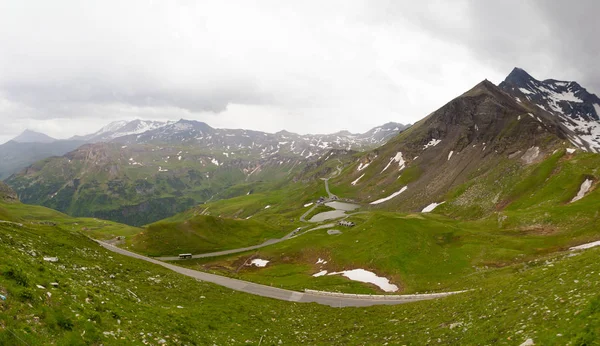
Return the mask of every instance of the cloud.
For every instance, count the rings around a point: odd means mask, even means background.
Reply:
[[[577,2],[577,7],[540,1],[521,2],[510,0],[493,3],[468,0],[454,2],[370,1],[355,0],[326,2],[234,1],[117,1],[85,2],[70,0],[57,2],[0,0],[0,121],[12,123],[0,133],[4,138],[30,127],[58,137],[93,132],[101,125],[113,120],[138,118],[169,119],[189,118],[205,121],[214,126],[239,127],[273,131],[284,128],[301,133],[332,132],[344,129],[360,132],[389,121],[408,123],[416,121],[485,78],[499,83],[514,66],[523,67],[537,77],[576,79],[594,91],[600,80],[594,64],[599,51],[593,40],[595,2]]]

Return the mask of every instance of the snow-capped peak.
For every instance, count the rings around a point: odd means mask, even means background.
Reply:
[[[541,81],[537,80],[522,69],[515,68],[500,86],[504,90],[519,100],[526,100],[543,110],[555,116],[567,128],[573,133],[568,136],[572,143],[583,150],[590,150],[594,152],[600,152],[600,98],[588,91],[576,82],[549,79]]]
[[[107,141],[120,137],[142,133],[162,127],[170,123],[168,122],[135,119],[137,120],[127,121],[121,120],[112,122],[105,126],[95,133],[91,135],[85,136],[88,140],[96,142]]]

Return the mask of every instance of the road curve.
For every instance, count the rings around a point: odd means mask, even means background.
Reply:
[[[199,280],[209,282],[238,291],[256,295],[285,301],[305,303],[316,303],[336,307],[359,307],[379,305],[394,305],[417,301],[439,298],[440,294],[405,296],[399,295],[394,298],[387,296],[385,298],[361,297],[349,295],[347,296],[330,296],[317,293],[292,291],[230,278],[181,267],[160,261],[128,251],[102,241],[94,240],[103,247],[116,253],[135,258],[159,265],[176,272]],[[448,292],[447,295],[453,294],[459,292]]]
[[[298,234],[299,230],[297,229],[278,239],[270,239],[262,243],[257,245],[234,249],[208,253],[198,254],[192,255],[192,258],[199,258],[216,257],[258,249],[263,247],[281,242],[292,238]],[[162,261],[171,261],[182,260],[177,256],[165,256],[163,257],[155,257],[155,259]],[[321,225],[308,230],[301,233],[302,234],[315,230],[326,228],[334,227],[336,225],[331,223],[329,224]]]

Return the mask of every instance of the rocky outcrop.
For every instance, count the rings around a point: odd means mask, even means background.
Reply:
[[[16,193],[7,185],[2,182],[0,182],[0,199],[1,201],[10,202],[18,202],[18,197]]]

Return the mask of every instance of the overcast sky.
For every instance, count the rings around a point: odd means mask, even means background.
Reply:
[[[600,93],[599,45],[597,39],[600,5],[595,1],[481,1],[418,1],[279,1],[107,1],[52,1],[0,0],[0,144],[28,128],[60,138],[93,132],[111,121],[134,118],[172,120],[183,118],[203,121],[214,127],[245,128],[274,132],[282,129],[302,133],[327,133],[345,129],[359,133],[386,122],[413,123],[484,79],[499,83],[517,65],[539,79],[551,78],[578,81],[591,92]]]

